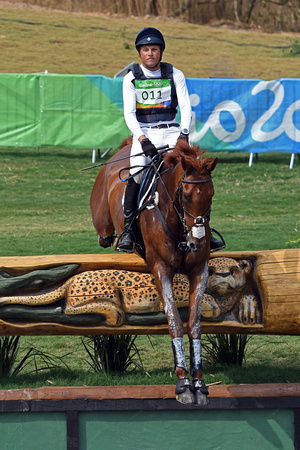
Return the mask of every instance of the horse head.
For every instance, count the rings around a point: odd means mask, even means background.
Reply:
[[[174,165],[175,161],[177,162],[178,174],[178,185],[177,190],[179,207],[182,212],[182,220],[186,237],[186,243],[189,250],[193,252],[201,252],[209,241],[209,235],[210,231],[208,225],[210,209],[214,192],[211,174],[218,162],[217,158],[203,158],[205,151],[200,151],[199,146],[195,145],[191,146],[182,140],[179,140],[174,150],[173,155],[169,157],[168,162]]]

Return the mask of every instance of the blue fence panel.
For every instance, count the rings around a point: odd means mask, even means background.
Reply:
[[[187,81],[193,112],[193,117],[191,129],[191,140],[212,151],[245,151],[253,153],[276,151],[292,153],[300,153],[300,79],[283,79],[270,81],[233,79],[189,79]]]

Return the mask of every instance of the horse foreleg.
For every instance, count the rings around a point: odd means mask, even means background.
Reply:
[[[190,339],[190,356],[191,374],[193,378],[192,384],[194,392],[195,398],[195,403],[201,406],[206,406],[208,403],[207,396],[209,393],[207,388],[202,378],[202,369],[201,346],[201,339]]]
[[[186,404],[190,403],[194,403],[194,389],[187,375],[188,371],[186,360],[185,350],[182,336],[176,338],[172,339],[172,346],[174,358],[175,373],[178,378],[176,385],[175,392],[177,401]]]
[[[188,333],[190,344],[190,372],[193,379],[193,386],[195,394],[195,403],[199,405],[204,406],[208,403],[207,399],[208,391],[206,386],[202,378],[202,366],[201,343],[201,326],[200,322],[201,316],[201,309],[202,301],[206,287],[208,275],[208,266],[206,262],[200,276],[190,277],[190,315],[188,325]]]
[[[187,331],[190,342],[190,347],[193,357],[191,360],[191,372],[192,376],[199,373],[201,370],[201,325],[200,321],[201,317],[201,310],[202,302],[207,283],[208,275],[208,265],[206,261],[204,262],[201,271],[194,276],[190,276],[189,307],[190,312]]]
[[[187,372],[188,372],[185,354],[183,339],[183,324],[178,311],[174,297],[173,290],[172,281],[172,277],[166,276],[161,278],[160,275],[156,281],[156,285],[162,301],[164,307],[164,311],[167,317],[169,329],[170,336],[172,340],[172,347],[174,358],[175,372],[178,377],[182,376],[186,376]]]
[[[170,336],[172,340],[172,347],[174,359],[174,369],[178,379],[175,390],[176,397],[177,401],[185,404],[190,403],[194,403],[194,397],[193,388],[191,383],[187,376],[188,371],[183,338],[183,324],[176,305],[173,292],[172,281],[173,276],[162,276],[160,271],[155,272],[153,269],[153,273],[156,281],[156,285],[161,298],[168,321]]]

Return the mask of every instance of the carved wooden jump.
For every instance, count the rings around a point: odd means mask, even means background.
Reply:
[[[155,287],[154,281],[144,261],[136,255],[116,254],[104,254],[100,255],[74,255],[15,257],[0,257],[0,335],[48,335],[149,334],[168,334],[169,330],[166,318]],[[247,252],[224,252],[211,256],[209,263],[209,275],[206,292],[203,300],[201,321],[203,333],[228,333],[300,335],[300,249],[282,250]],[[176,302],[186,327],[188,316],[188,281],[183,275],[177,274],[173,280]]]

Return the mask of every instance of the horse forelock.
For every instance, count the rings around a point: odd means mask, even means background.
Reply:
[[[187,164],[194,168],[200,174],[205,168],[208,162],[212,161],[212,158],[204,158],[203,156],[206,150],[200,150],[200,147],[196,144],[190,146],[186,141],[179,139],[174,149],[170,152],[165,155],[164,160],[165,164],[173,169],[179,162],[180,164],[183,158],[184,158]]]

